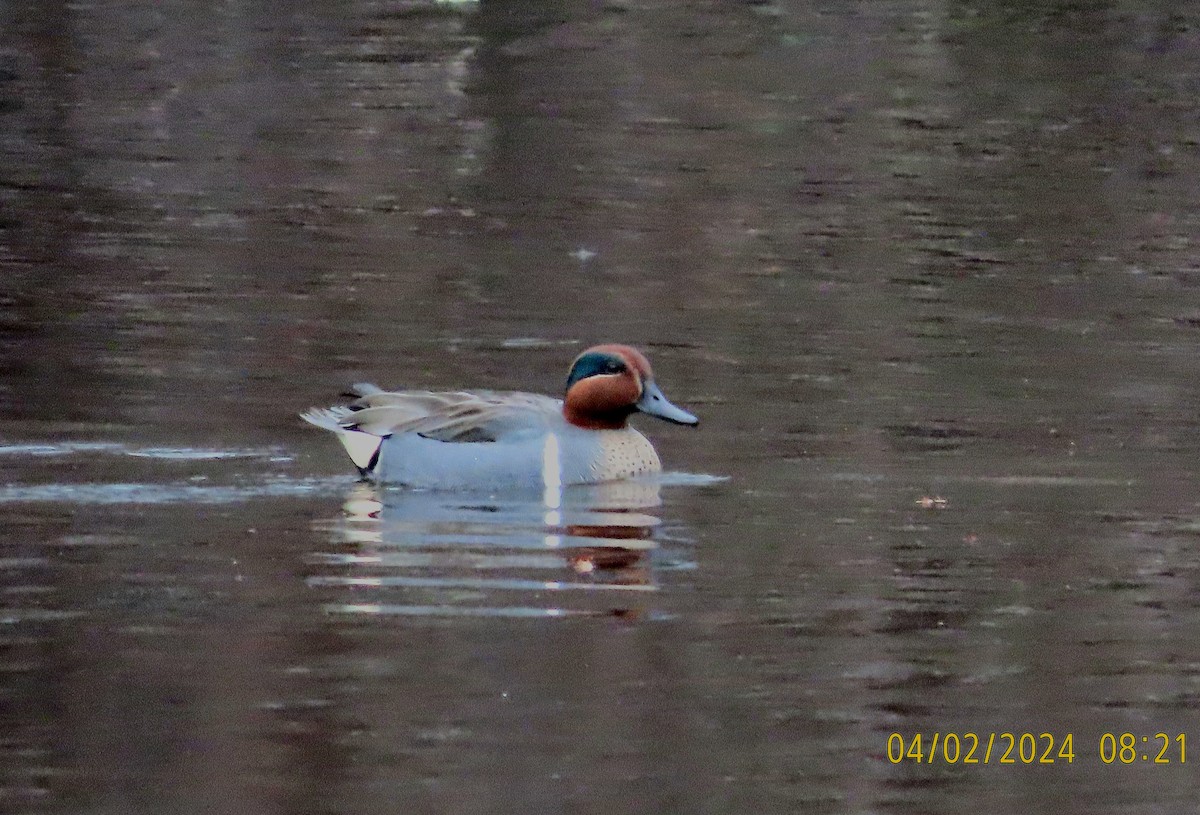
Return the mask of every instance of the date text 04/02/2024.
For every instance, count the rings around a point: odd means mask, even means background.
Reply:
[[[924,734],[918,732],[906,737],[898,732],[890,734],[887,741],[887,756],[890,763],[951,764],[1036,764],[1072,763],[1083,755],[1076,752],[1076,740],[1073,733],[994,732],[978,734],[973,732],[956,732]],[[1186,762],[1186,737],[1184,733],[1172,734],[1161,732],[1146,734],[1106,732],[1100,735],[1094,755],[1104,764],[1182,764]]]

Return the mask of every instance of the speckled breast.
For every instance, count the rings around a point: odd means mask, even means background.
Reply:
[[[656,473],[661,471],[660,459],[648,439],[632,428],[623,430],[611,431],[600,431],[598,435],[599,453],[591,468],[595,481],[612,481],[650,473]]]

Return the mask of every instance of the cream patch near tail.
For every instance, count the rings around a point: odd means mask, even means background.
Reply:
[[[363,477],[369,475],[378,463],[378,453],[384,437],[345,427],[341,421],[354,413],[347,408],[312,408],[299,416],[311,424],[334,433]]]

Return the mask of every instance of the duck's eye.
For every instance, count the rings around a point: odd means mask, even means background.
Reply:
[[[620,373],[624,371],[624,365],[614,360],[607,361],[605,368],[605,373],[612,374]]]

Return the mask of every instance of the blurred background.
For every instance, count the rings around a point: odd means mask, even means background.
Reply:
[[[1197,753],[1157,764],[1160,732],[1200,749],[1200,423],[1200,9],[1167,0],[590,1],[308,0],[0,0],[0,809],[13,812],[607,812],[1193,812]],[[295,417],[363,378],[394,388],[498,388],[560,393],[570,359],[599,340],[646,349],[667,395],[703,419],[696,431],[642,419],[670,472],[660,491],[583,496],[564,539],[533,505],[389,493],[356,487],[338,445]],[[1035,766],[888,760],[890,733],[1073,733],[1075,760]],[[1135,734],[1133,766],[1101,759],[1103,733]],[[638,553],[590,572],[591,546]]]

